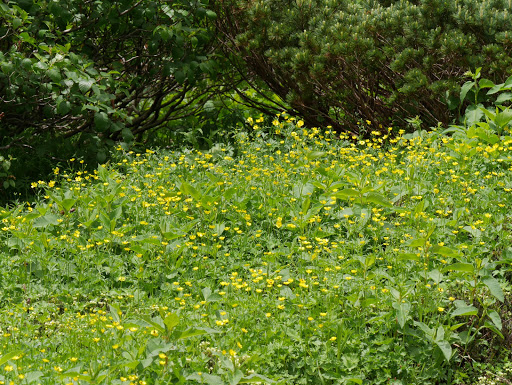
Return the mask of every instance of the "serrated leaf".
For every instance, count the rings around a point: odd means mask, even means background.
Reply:
[[[61,74],[59,70],[55,68],[51,68],[48,72],[48,75],[53,82],[56,83],[60,82],[62,78]]]
[[[83,79],[79,81],[78,85],[81,92],[84,93],[88,92],[91,88],[94,82],[92,79]]]

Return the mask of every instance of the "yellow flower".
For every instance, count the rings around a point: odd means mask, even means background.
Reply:
[[[438,307],[438,311],[441,312],[443,312],[445,309],[442,307]]]

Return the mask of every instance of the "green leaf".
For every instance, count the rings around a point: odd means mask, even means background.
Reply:
[[[174,76],[176,80],[179,84],[183,84],[185,82],[186,78],[185,73],[182,71],[176,71],[174,74]]]
[[[266,383],[271,384],[275,382],[266,377],[256,373],[253,373],[248,376],[245,377],[239,381],[240,384],[253,383],[258,383],[256,382],[262,383]]]
[[[55,68],[51,68],[47,73],[50,78],[54,83],[58,83],[60,82],[62,78],[61,74],[59,70]]]
[[[396,311],[397,321],[402,329],[404,328],[405,324],[410,317],[409,318],[409,314],[411,307],[410,303],[404,302],[396,302],[391,305],[396,309]]]
[[[505,93],[501,93],[497,98],[495,103],[497,104],[501,104],[508,101],[512,100],[512,93],[510,92],[503,92]]]
[[[33,371],[31,372],[27,373],[26,372],[24,381],[25,380],[27,384],[29,384],[37,380],[44,375],[43,374],[41,371]]]
[[[186,182],[182,182],[181,187],[180,185],[180,190],[183,194],[188,195],[195,199],[195,200],[200,201],[201,199],[201,194],[191,185]]]
[[[96,112],[94,116],[94,122],[96,127],[100,132],[104,131],[108,129],[110,125],[110,121],[107,114],[104,112]]]
[[[303,196],[308,196],[312,194],[315,188],[314,184],[309,183],[301,184],[303,183],[298,183],[293,186],[292,193],[294,197],[299,198]]]
[[[207,373],[203,373],[201,376],[205,383],[209,385],[225,385],[225,382],[219,376],[213,375]]]
[[[488,288],[492,295],[496,298],[501,302],[505,301],[504,300],[504,294],[502,289],[499,283],[499,281],[492,277],[487,277],[482,280],[482,281]]]
[[[360,193],[354,189],[348,188],[337,192],[333,195],[337,198],[344,199],[352,197],[359,197]]]
[[[508,109],[505,110],[497,114],[494,121],[499,127],[503,127],[509,123],[512,119],[512,110]]]
[[[465,99],[467,94],[472,87],[476,84],[473,80],[472,82],[466,82],[461,88],[460,96],[460,100],[462,103]]]
[[[366,197],[366,201],[372,203],[386,207],[393,207],[393,204],[386,197],[381,194],[374,192],[369,192]]]
[[[82,79],[84,80],[80,80],[78,84],[81,92],[84,93],[88,92],[91,88],[94,82],[94,80],[90,79]]]
[[[478,310],[476,307],[472,306],[463,306],[454,310],[451,314],[452,317],[459,316],[467,316],[476,315],[478,314]]]
[[[449,265],[442,270],[445,271],[449,271],[447,270],[458,271],[463,272],[474,273],[474,267],[472,264],[466,263],[456,263]]]
[[[43,228],[48,226],[49,225],[57,225],[59,224],[58,219],[59,219],[56,215],[52,214],[47,214],[47,215],[35,219],[33,223],[33,227],[38,228]]]
[[[209,334],[209,330],[208,332],[205,328],[189,328],[181,333],[177,338],[179,340],[189,338],[196,336],[207,334]],[[217,332],[215,330],[211,329],[213,332]]]
[[[419,238],[417,239],[413,239],[406,244],[409,247],[414,248],[418,247],[422,247],[425,245],[426,241],[426,239],[424,238]]]
[[[443,340],[439,340],[441,341],[435,341],[436,345],[439,347],[443,354],[447,362],[449,362],[451,358],[452,354],[452,349],[450,345],[447,341]]]
[[[13,358],[13,357],[20,356],[25,352],[22,350],[17,350],[12,352],[11,352],[4,355],[0,358],[0,366],[2,365]]]
[[[502,323],[500,315],[495,311],[493,309],[488,315],[492,322],[496,327],[497,329],[501,331],[502,329]]]
[[[165,317],[163,321],[166,327],[167,331],[167,332],[171,332],[174,328],[176,326],[179,324],[179,318],[176,314],[172,313],[170,313]]]
[[[312,160],[325,156],[326,153],[323,151],[312,151],[306,154],[306,158],[309,160]]]
[[[408,260],[414,261],[418,261],[421,259],[416,254],[412,253],[402,253],[397,256],[397,260],[399,261]]]
[[[465,117],[466,123],[468,126],[477,123],[475,122],[479,122],[484,115],[483,111],[480,109],[484,107],[481,103],[477,105],[472,105],[468,106],[465,112]]]
[[[457,251],[445,246],[440,246],[436,245],[431,248],[431,252],[447,257],[455,258],[460,256],[460,253]]]
[[[479,88],[490,88],[494,87],[495,84],[490,80],[488,79],[481,79],[479,82]]]

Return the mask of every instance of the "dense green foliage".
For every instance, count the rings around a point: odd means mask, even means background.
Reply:
[[[304,117],[309,126],[331,126],[340,131],[361,132],[357,122],[371,121],[374,129],[384,130],[391,124],[405,124],[407,118],[417,116],[428,125],[435,125],[440,121],[448,124],[454,115],[449,109],[458,106],[452,95],[457,91],[462,74],[469,68],[484,67],[483,72],[495,82],[503,81],[510,74],[512,46],[512,2],[508,0],[422,0],[418,1],[396,0],[312,0],[290,1],[248,0],[227,0],[214,3],[218,16],[216,21],[226,52],[232,55],[232,62],[244,76],[263,79],[274,92],[289,102],[292,108]]]
[[[195,114],[202,110],[204,99],[210,88],[205,79],[214,72],[215,62],[211,60],[211,35],[207,22],[216,15],[206,8],[207,2],[195,1],[84,1],[68,0],[64,1],[13,1],[0,3],[0,96],[3,112],[0,122],[3,149],[19,144],[32,144],[45,135],[60,136],[83,135],[82,143],[98,151],[100,159],[105,159],[104,144],[116,140],[130,142],[143,132],[164,126],[171,120]]]
[[[53,180],[34,182],[33,187],[42,194],[36,202],[1,210],[0,247],[0,381],[27,384],[231,384],[258,382],[285,384],[467,384],[466,374],[494,357],[505,357],[511,334],[509,277],[512,255],[510,226],[512,141],[509,130],[504,128],[494,145],[475,137],[449,137],[437,131],[390,138],[375,131],[367,141],[334,140],[331,132],[304,129],[302,122],[280,115],[267,127],[262,118],[250,119],[252,135],[240,131],[233,146],[218,145],[209,150],[125,152],[119,147],[115,162],[99,167],[95,172],[55,170]]]

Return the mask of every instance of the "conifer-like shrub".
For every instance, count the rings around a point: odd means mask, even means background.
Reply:
[[[359,132],[357,122],[367,120],[377,129],[386,129],[388,125],[404,123],[409,118],[418,116],[427,126],[449,121],[455,116],[450,110],[456,106],[454,95],[458,93],[464,72],[482,66],[485,76],[497,82],[503,81],[512,71],[512,0],[249,0],[224,0],[217,2],[217,28],[225,49],[233,54],[233,64],[243,73],[249,72],[253,79],[263,79],[270,88],[289,103],[292,108],[303,116],[309,125],[331,125],[339,131]]]

